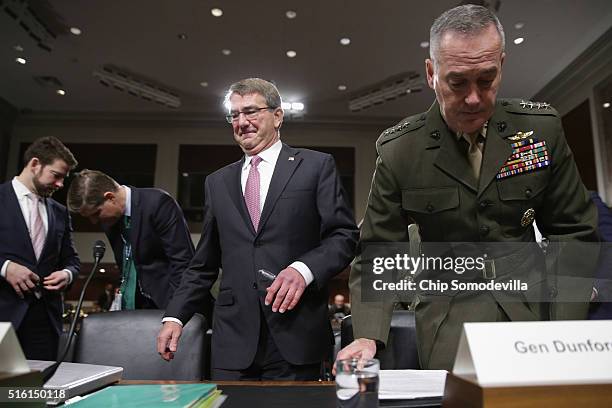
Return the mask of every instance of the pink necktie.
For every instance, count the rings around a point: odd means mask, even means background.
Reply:
[[[40,199],[37,195],[33,194],[29,194],[29,196],[32,201],[32,205],[30,213],[30,233],[32,244],[35,254],[37,260],[39,259],[45,242],[45,234],[43,221],[39,209],[39,203]]]
[[[258,155],[251,158],[251,165],[246,183],[244,195],[247,208],[255,231],[257,231],[260,218],[260,175],[257,166],[262,160]]]

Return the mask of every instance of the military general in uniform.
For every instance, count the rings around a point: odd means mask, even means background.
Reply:
[[[383,132],[376,144],[378,157],[361,233],[360,251],[370,243],[409,242],[408,225],[417,224],[422,242],[528,244],[534,241],[533,221],[551,242],[596,242],[596,211],[582,182],[572,155],[564,136],[559,115],[549,104],[517,99],[497,99],[505,56],[503,29],[498,19],[486,8],[474,5],[464,5],[446,11],[433,24],[430,34],[430,59],[426,60],[427,80],[437,99],[427,112],[406,118],[397,125]],[[456,291],[433,300],[423,295],[415,304],[419,360],[423,368],[451,370],[464,322],[523,321],[557,319],[583,319],[586,315],[586,303],[548,303],[540,297],[533,302],[520,298],[521,294],[464,293]],[[393,305],[390,300],[368,301],[363,298],[366,260],[362,253],[354,262],[350,278],[354,333],[356,340],[339,353],[338,358],[371,357],[387,342]],[[519,270],[527,271],[520,277],[554,296],[569,288],[541,281],[548,267],[528,251],[520,254],[506,253],[490,262],[496,266],[492,270],[485,268],[473,280],[485,282],[492,278],[510,279]],[[588,300],[590,285],[574,285],[574,294]]]

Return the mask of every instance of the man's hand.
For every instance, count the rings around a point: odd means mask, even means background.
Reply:
[[[169,361],[174,358],[174,354],[178,348],[178,342],[182,332],[183,328],[179,323],[168,321],[163,323],[163,325],[157,337],[157,350],[163,360]]]
[[[375,357],[376,351],[376,343],[374,340],[363,338],[358,338],[351,343],[347,346],[338,352],[336,360],[334,363],[333,372],[334,376],[336,373],[336,363],[339,360],[356,358],[359,359],[370,359]]]
[[[40,279],[39,276],[27,268],[15,262],[11,261],[8,265],[6,272],[6,279],[13,288],[19,297],[23,299],[24,298],[24,294],[29,292],[36,287],[36,285]]]
[[[64,270],[59,270],[61,271],[56,271],[45,277],[43,281],[44,287],[47,290],[52,291],[56,291],[64,289],[68,285],[69,281],[68,273]]]
[[[288,267],[280,272],[270,287],[266,289],[267,293],[265,300],[265,304],[268,305],[272,304],[272,311],[283,313],[287,310],[292,310],[298,303],[306,287],[306,283],[303,276],[295,269],[291,267]]]

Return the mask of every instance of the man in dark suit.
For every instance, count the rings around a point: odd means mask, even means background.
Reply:
[[[207,177],[205,184],[204,226],[195,256],[166,312],[163,326],[158,337],[158,350],[165,360],[173,357],[184,324],[191,318],[202,295],[208,291],[218,275],[219,267],[223,269],[213,322],[212,355],[213,378],[218,380],[255,379],[274,379],[297,380],[318,378],[321,362],[330,351],[333,339],[327,315],[327,282],[345,268],[353,257],[358,233],[352,213],[348,207],[333,159],[330,155],[305,149],[296,149],[281,143],[279,130],[283,120],[280,95],[274,85],[261,79],[244,79],[231,86],[225,100],[229,109],[228,122],[232,125],[235,139],[246,155],[240,160],[219,170]],[[268,288],[258,270],[264,270],[277,276]]]
[[[84,170],[76,175],[69,188],[68,195],[68,208],[73,212],[77,212],[95,224],[100,222],[113,249],[116,261],[120,268],[122,277],[119,295],[122,309],[164,309],[178,286],[183,272],[187,267],[194,253],[194,247],[182,211],[174,199],[166,192],[158,189],[123,186],[104,173],[93,170]]]
[[[80,270],[80,263],[72,241],[70,216],[66,208],[49,197],[63,186],[64,179],[77,163],[71,152],[55,137],[45,137],[37,140],[29,146],[24,155],[25,166],[20,174],[11,181],[0,185],[0,234],[2,238],[0,242],[0,321],[10,321],[16,329],[23,351],[28,359],[56,360],[59,335],[62,331],[62,302],[61,291],[75,280]]]

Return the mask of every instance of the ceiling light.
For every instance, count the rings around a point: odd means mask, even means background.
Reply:
[[[347,88],[347,86],[345,85],[338,85],[337,89],[340,91],[345,91]]]
[[[23,65],[24,64],[26,64],[26,59],[19,57],[17,59],[16,57],[16,62]]]
[[[291,103],[287,102],[282,102],[281,106],[283,110],[290,110],[291,108]]]
[[[428,48],[429,46],[429,42],[427,41],[423,41],[420,43],[420,47],[423,48]]]
[[[64,96],[66,94],[65,90],[61,89],[57,89],[59,90],[56,90],[56,93],[59,95]]]
[[[519,30],[523,28],[524,27],[524,23],[522,22],[517,22],[514,26],[515,29]]]
[[[212,8],[211,10],[211,14],[215,17],[220,17],[224,14],[223,13],[222,9],[218,8]]]
[[[200,82],[200,86],[204,87],[208,87],[208,82],[202,81],[204,82]]]
[[[227,49],[222,49],[222,54],[226,56],[230,55],[231,54],[231,50]]]
[[[606,102],[604,103],[603,104],[603,108],[607,108],[606,109],[610,107],[611,105],[611,103],[610,102]]]
[[[359,95],[349,100],[349,109],[354,112],[369,108],[407,95],[411,93],[421,91],[424,85],[424,81],[419,74],[413,71],[409,71],[389,78],[382,82],[373,85],[363,90],[359,91]]]
[[[16,45],[12,48],[16,51],[19,52],[23,52],[24,50],[24,48],[20,45]]]
[[[287,10],[285,14],[288,19],[293,19],[297,17],[297,13],[296,12],[292,10]]]
[[[350,38],[346,37],[344,37],[340,39],[340,44],[345,46],[350,44],[351,42]]]
[[[292,103],[291,104],[291,110],[300,111],[304,110],[304,104],[300,102],[294,102]]]
[[[100,273],[104,273],[107,271],[103,268],[100,268],[99,271]]]
[[[524,38],[523,37],[519,37],[513,40],[513,41],[515,45],[518,45],[524,42]]]
[[[71,26],[70,31],[72,34],[77,36],[82,34],[82,30],[77,27],[72,27]]]
[[[292,50],[288,50],[286,53],[287,57],[292,58],[296,57],[297,54],[296,51]]]
[[[184,177],[189,177],[189,174],[187,172],[183,172],[182,175]]]

